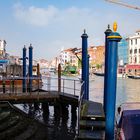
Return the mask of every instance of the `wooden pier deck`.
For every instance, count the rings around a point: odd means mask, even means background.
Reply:
[[[74,96],[76,95],[60,92],[60,93],[57,91],[33,91],[35,92],[22,93],[24,92],[12,93],[4,93],[0,94],[0,101],[8,101],[12,103],[20,103],[37,102],[46,102],[44,101],[50,102],[59,101],[69,104],[73,104],[77,106],[78,106],[78,96]]]
[[[80,124],[79,124],[80,126],[79,135],[77,139],[80,140],[104,140],[105,138],[105,117],[102,104],[100,103],[95,102],[91,101],[83,101],[83,102],[80,114]]]

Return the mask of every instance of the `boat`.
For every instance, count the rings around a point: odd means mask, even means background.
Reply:
[[[120,140],[139,140],[140,138],[140,132],[139,134],[140,126],[140,102],[133,102],[131,103],[126,103],[122,104],[119,108],[118,106],[118,114],[120,114],[116,117],[118,118],[117,123],[117,138],[115,139]]]
[[[138,75],[129,75],[126,77],[133,79],[140,79],[140,76]]]
[[[99,72],[94,72],[93,74],[97,76],[104,76],[106,74]]]

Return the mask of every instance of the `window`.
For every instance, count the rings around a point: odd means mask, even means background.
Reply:
[[[132,63],[132,57],[130,57],[129,60],[130,63]]]
[[[132,54],[132,49],[130,49],[130,54]]]
[[[137,63],[137,57],[134,57],[134,63]]]
[[[133,40],[131,40],[131,45],[133,45]]]
[[[137,49],[134,49],[134,54],[138,53],[137,52]]]
[[[135,43],[137,46],[137,39],[135,39]]]

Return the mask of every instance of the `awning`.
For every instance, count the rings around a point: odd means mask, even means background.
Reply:
[[[1,59],[0,62],[0,64],[4,64],[9,62],[9,60],[3,59]]]
[[[126,69],[140,69],[140,65],[126,65]]]

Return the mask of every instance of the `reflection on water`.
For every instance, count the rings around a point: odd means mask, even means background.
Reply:
[[[124,79],[118,78],[117,81],[117,87],[116,104],[117,106],[125,102],[140,102],[140,80],[132,79],[128,79],[130,78]],[[104,77],[95,76],[95,81],[91,83],[90,84],[90,100],[101,102],[103,102],[103,99]]]
[[[34,104],[26,104],[14,105],[16,106],[25,112],[31,117],[35,118],[41,122],[46,125],[47,130],[46,134],[47,138],[47,140],[73,140],[75,136],[77,127],[77,113],[76,108],[74,108],[74,112],[71,108],[72,107],[68,105],[66,106],[60,106],[60,104],[52,105],[50,107],[48,103],[36,103]]]

